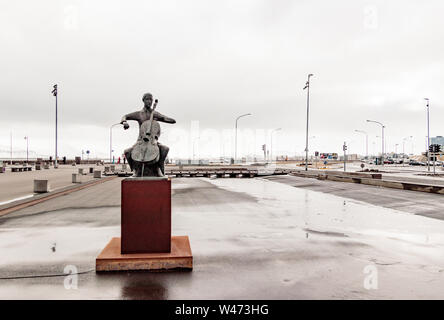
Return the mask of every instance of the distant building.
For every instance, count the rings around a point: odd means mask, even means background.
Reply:
[[[431,144],[440,144],[438,145],[444,146],[444,137],[442,136],[435,136],[437,137],[432,137],[431,140]]]

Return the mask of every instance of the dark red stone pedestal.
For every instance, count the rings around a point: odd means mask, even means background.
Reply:
[[[188,236],[181,236],[171,237],[171,181],[167,178],[147,178],[130,178],[122,180],[121,190],[122,194],[121,215],[121,238],[113,238],[96,259],[96,271],[160,270],[183,269],[192,269],[193,259]]]
[[[136,253],[167,253],[171,251],[171,181],[166,178],[131,178],[122,180],[121,189],[121,254]]]

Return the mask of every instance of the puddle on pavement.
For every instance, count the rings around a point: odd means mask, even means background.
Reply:
[[[280,183],[262,179],[252,179],[248,180],[236,179],[219,179],[209,181],[216,186],[232,192],[243,192],[255,197],[260,205],[273,208],[275,216],[281,220],[282,224],[325,234],[361,235],[374,236],[408,241],[416,244],[439,245],[444,245],[444,221],[429,218],[410,214],[361,202],[310,190],[297,188]]]

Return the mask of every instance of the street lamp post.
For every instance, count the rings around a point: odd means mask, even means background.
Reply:
[[[117,125],[120,125],[120,123],[115,123],[117,124],[113,124],[110,128],[110,163],[112,163],[112,155],[113,151],[112,146],[112,128]]]
[[[381,165],[383,166],[384,164],[384,130],[385,126],[380,122],[371,120],[367,120],[365,121],[375,123],[381,125],[382,131],[382,161]]]
[[[312,144],[314,143],[310,142],[316,138],[318,137],[314,136],[310,136],[309,139],[310,145],[314,145]],[[317,158],[315,155],[316,169],[317,167]],[[313,160],[313,156],[310,156],[311,160]]]
[[[250,114],[252,113],[246,113],[248,114],[244,114],[237,117],[235,123],[235,154],[234,159],[235,163],[237,159],[237,138],[238,124],[238,120],[243,117],[248,116],[252,115]]]
[[[55,96],[55,157],[54,168],[57,168],[58,166],[58,159],[57,161],[58,155],[58,103],[58,86],[56,83],[53,87],[53,91],[52,92],[53,96]]]
[[[427,148],[426,152],[427,156],[427,163],[428,171],[430,171],[430,165],[429,161],[430,157],[429,155],[430,137],[430,130],[429,113],[429,98],[424,98],[425,102],[426,100],[427,116]]]
[[[13,154],[13,150],[12,143],[13,143],[12,136],[12,130],[10,133],[10,164],[12,165]]]
[[[368,133],[366,131],[360,130],[355,130],[355,132],[362,133],[366,135],[366,158],[368,158]]]
[[[26,136],[23,138],[26,140],[27,144],[27,158],[26,162],[28,165],[29,159],[29,138],[30,137]]]
[[[305,171],[308,171],[308,140],[309,121],[309,101],[310,97],[309,93],[310,89],[310,78],[314,75],[309,73],[305,87],[304,86],[303,90],[307,89],[307,108],[306,127],[306,146],[305,150],[306,154],[305,165]]]
[[[273,133],[282,129],[283,128],[279,128],[272,130],[270,134],[271,136],[270,154],[271,162],[273,162]]]

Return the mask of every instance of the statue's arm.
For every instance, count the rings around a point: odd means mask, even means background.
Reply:
[[[170,118],[156,111],[153,118],[158,121],[172,124],[176,123],[176,120],[172,118]]]
[[[136,111],[137,112],[130,113],[123,116],[121,120],[121,123],[125,122],[129,120],[133,120],[137,121],[138,120],[140,116],[139,115],[140,112]]]
[[[129,128],[127,121],[130,120],[138,121],[138,120],[140,117],[140,112],[132,112],[134,113],[130,113],[123,116],[120,123],[124,125],[124,128],[125,130]]]

